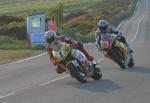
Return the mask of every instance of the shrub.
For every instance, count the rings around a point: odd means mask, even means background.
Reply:
[[[20,23],[16,22],[11,22],[8,24],[4,25],[0,27],[0,35],[3,36],[7,36],[15,38],[21,40],[25,40],[26,38],[26,26],[25,22],[18,22]]]
[[[61,25],[63,17],[64,7],[64,3],[62,2],[57,2],[59,3],[55,6],[51,8],[49,8],[48,13],[50,16],[54,16],[57,22],[58,27],[60,25]]]
[[[0,45],[8,43],[9,44],[13,43],[13,39],[7,36],[0,36]]]
[[[1,16],[0,17],[0,25],[9,24],[7,23],[14,22],[20,22],[24,21],[24,19],[20,17],[11,16],[5,15]]]
[[[95,11],[89,12],[83,15],[79,16],[67,21],[68,22],[65,22],[63,26],[65,27],[63,28],[68,28],[75,32],[75,33],[84,34],[82,35],[88,34],[94,30],[98,29],[97,28],[97,23],[99,19],[105,19],[109,21],[110,25],[112,24],[116,26],[118,25],[120,21],[130,16],[131,12],[132,12],[134,7],[136,6],[134,5],[136,0],[114,0],[117,2],[114,2],[110,5],[106,6],[100,11]],[[133,7],[133,8],[130,7],[134,6]]]

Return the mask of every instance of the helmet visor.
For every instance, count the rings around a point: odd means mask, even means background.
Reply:
[[[107,26],[102,26],[104,27],[100,27],[98,28],[102,31],[106,31],[107,30]]]
[[[55,39],[54,35],[53,37],[52,37],[48,39],[46,39],[47,43],[51,44]]]

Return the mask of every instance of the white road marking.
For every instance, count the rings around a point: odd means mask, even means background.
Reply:
[[[42,53],[42,54],[35,56],[34,56],[30,58],[25,59],[14,62],[8,63],[6,64],[14,64],[19,63],[33,59],[44,55],[48,53]]]
[[[139,30],[140,25],[144,17],[144,15],[142,19],[141,18],[138,24],[136,32],[133,38],[130,42],[131,43],[132,43],[136,40]]]
[[[47,82],[40,85],[39,84],[40,87],[45,85],[59,80],[64,79],[70,76],[71,75],[65,75],[67,76],[63,76],[52,80]]]
[[[101,62],[105,59],[104,58],[105,57],[100,58],[97,62]]]
[[[0,99],[10,96],[14,95],[16,93],[12,93],[2,96],[0,96]]]
[[[138,0],[136,6],[135,10],[134,11],[133,15],[135,15],[136,12],[138,7],[140,6],[138,5],[142,2],[139,3],[139,0]],[[143,0],[141,0],[141,1],[142,1]]]
[[[119,29],[124,22],[123,20],[118,26],[117,29]]]

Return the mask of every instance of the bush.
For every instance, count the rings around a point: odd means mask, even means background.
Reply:
[[[13,43],[13,39],[7,36],[0,36],[0,45],[7,43],[9,44]]]
[[[20,22],[24,21],[24,19],[20,17],[11,16],[3,15],[4,16],[0,16],[0,25],[9,24],[7,23],[14,22]]]
[[[0,36],[7,36],[15,38],[15,39],[24,40],[26,39],[26,33],[27,35],[26,30],[26,26],[25,22],[18,22],[20,23],[16,22],[11,22],[8,24],[4,25],[0,27]]]
[[[92,35],[96,32],[91,32],[91,33],[85,36],[86,35],[75,34],[72,30],[66,29],[64,29],[63,27],[62,32],[61,34],[69,37],[79,41],[83,43],[94,42],[95,40],[95,35]]]
[[[51,8],[49,8],[48,13],[48,15],[53,16],[56,20],[58,26],[62,24],[63,15],[64,9],[64,3],[62,2],[57,2],[59,3],[55,6]]]
[[[135,7],[135,2],[138,0],[114,0],[117,1],[112,3],[112,4],[105,7],[100,11],[93,11],[77,17],[67,21],[64,25],[63,24],[64,28],[68,28],[75,32],[75,33],[84,34],[82,35],[88,34],[94,30],[98,29],[97,28],[97,23],[99,19],[106,19],[110,24],[111,26],[111,24],[117,26],[120,22],[122,20],[130,16],[132,12],[134,7]]]
[[[27,35],[26,30],[26,24],[24,19],[20,17],[11,16],[3,15],[4,16],[0,16],[0,26],[1,24],[0,29],[0,36],[7,36],[15,38],[15,39],[24,40],[26,39],[26,33]]]

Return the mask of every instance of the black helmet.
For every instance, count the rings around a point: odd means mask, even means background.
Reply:
[[[49,30],[51,31],[47,31],[45,34],[45,38],[47,42],[47,43],[51,44],[55,39],[56,38],[56,34],[55,31]]]
[[[105,20],[100,20],[98,24],[99,25],[99,29],[102,31],[105,31],[106,30],[108,26],[108,22]]]

